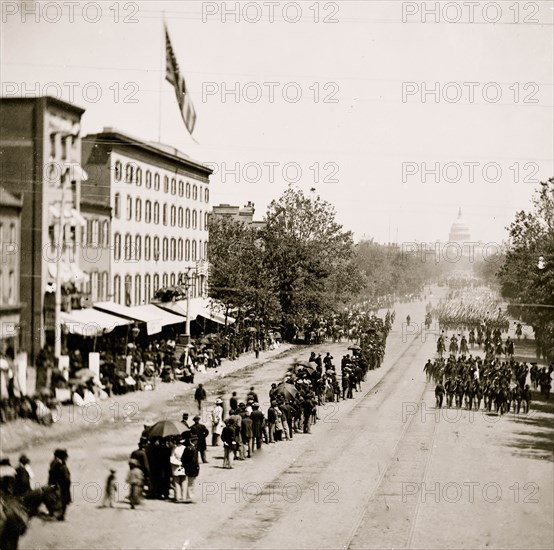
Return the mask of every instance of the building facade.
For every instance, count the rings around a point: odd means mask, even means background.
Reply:
[[[19,282],[20,278],[21,222],[22,199],[10,193],[0,186],[0,317],[0,351],[4,351],[10,345],[16,352],[19,347],[19,329],[21,308]]]
[[[217,218],[226,218],[234,220],[259,229],[265,227],[265,222],[261,221],[254,221],[253,219],[255,211],[255,204],[249,201],[243,208],[234,205],[224,204],[214,205],[211,214],[212,217]]]
[[[212,171],[176,149],[157,143],[147,142],[107,127],[100,133],[84,137],[83,162],[90,179],[83,185],[83,198],[94,197],[96,202],[112,210],[109,237],[109,282],[108,299],[118,304],[129,306],[148,304],[159,289],[178,286],[182,274],[190,270],[191,298],[207,298],[207,285],[208,215],[210,207],[209,177]]]
[[[20,296],[23,305],[21,312],[21,347],[28,352],[32,362],[45,342],[52,344],[55,338],[54,295],[56,276],[59,267],[64,309],[80,306],[83,295],[84,274],[79,270],[79,247],[84,220],[79,213],[81,182],[86,175],[80,167],[81,155],[80,122],[84,109],[53,97],[32,98],[0,98],[0,139],[2,154],[0,158],[0,177],[2,184],[9,192],[22,194],[23,202],[21,216]]]

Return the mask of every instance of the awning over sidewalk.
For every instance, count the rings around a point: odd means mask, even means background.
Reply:
[[[225,323],[225,315],[220,312],[222,311],[215,311],[215,306],[211,299],[203,300],[192,299],[190,302],[190,321],[195,320],[199,316],[217,323],[224,325]],[[160,303],[155,305],[162,309],[180,315],[186,316],[187,312],[187,300],[177,300],[179,301]],[[229,316],[227,319],[227,324],[233,324],[236,320]]]
[[[130,307],[110,302],[102,302],[93,304],[93,308],[133,320],[146,323],[148,335],[156,334],[161,332],[163,326],[177,324],[186,322],[185,317],[169,312],[150,304],[139,306]]]
[[[90,337],[98,336],[109,333],[116,327],[132,324],[130,320],[119,317],[91,308],[76,310],[69,312],[61,312],[61,323],[66,326],[69,333]]]

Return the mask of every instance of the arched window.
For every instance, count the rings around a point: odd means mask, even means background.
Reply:
[[[207,232],[208,228],[208,224],[209,220],[208,212],[205,212],[204,215],[204,228]]]
[[[179,180],[178,187],[178,195],[181,197],[185,196],[184,195],[184,184],[183,180]]]
[[[140,305],[142,304],[141,293],[142,282],[141,281],[141,276],[142,275],[139,274],[135,275],[135,305]]]
[[[174,238],[172,238],[170,244],[170,261],[175,261],[176,259],[176,239]]]
[[[155,191],[159,191],[160,187],[160,177],[159,173],[156,173],[154,177],[154,189]]]
[[[167,237],[164,237],[162,243],[162,261],[166,262],[168,259],[169,245],[169,241]]]
[[[115,193],[114,198],[114,217],[118,219],[119,219],[121,215],[121,197],[119,193]]]
[[[160,287],[159,282],[159,276],[156,272],[153,277],[153,294],[154,294],[158,291]]]
[[[109,293],[108,282],[108,273],[109,272],[106,271],[102,272],[100,280],[101,280],[102,293],[100,297],[101,300],[107,300],[108,298]]]
[[[185,226],[186,228],[190,228],[191,222],[191,213],[189,208],[187,208],[185,214]]]
[[[198,260],[201,261],[203,260],[203,249],[202,240],[199,240],[198,245]]]
[[[172,205],[171,207],[170,216],[170,222],[171,226],[175,226],[176,224],[176,214],[177,210],[176,206]]]
[[[115,177],[115,181],[117,182],[121,181],[122,175],[122,166],[120,161],[119,160],[115,162],[114,173]]]
[[[121,279],[120,275],[115,275],[114,278],[113,298],[115,303],[120,304],[121,304]]]
[[[160,244],[159,237],[155,236],[153,242],[153,258],[155,262],[159,261],[160,253]]]
[[[152,217],[152,204],[150,200],[146,200],[145,203],[145,222],[147,223],[151,223]]]
[[[132,183],[134,179],[134,167],[132,164],[128,163],[126,167],[125,179],[126,183]]]
[[[171,193],[172,195],[176,195],[177,193],[177,186],[176,179],[174,178],[172,178],[171,183]]]
[[[190,261],[190,257],[191,249],[190,240],[188,239],[186,239],[185,244],[185,261]]]
[[[132,279],[131,275],[126,275],[125,277],[125,281],[124,285],[125,289],[125,305],[129,307],[132,306]]]
[[[162,287],[164,287],[164,288],[168,286],[168,274],[166,273],[165,272],[162,276]]]
[[[163,189],[164,193],[168,193],[169,191],[169,178],[168,176],[164,176],[164,187]]]
[[[201,209],[199,212],[199,230],[202,231],[203,227],[203,213]]]
[[[209,203],[209,190],[207,187],[204,192],[205,197],[204,201],[207,203]]]
[[[193,188],[192,194],[192,198],[193,200],[197,200],[198,196],[198,189],[196,185],[194,185]]]
[[[137,234],[135,238],[134,257],[136,261],[140,261],[142,256],[142,242],[141,235]]]
[[[132,256],[132,239],[130,234],[126,234],[125,237],[125,260],[131,260]]]
[[[110,245],[110,236],[109,221],[107,220],[103,220],[102,225],[102,229],[103,241],[102,246],[107,249]]]
[[[203,187],[201,186],[199,186],[199,201],[202,202],[203,200]]]
[[[175,273],[171,273],[170,278],[170,286],[174,287],[175,285],[176,278]]]
[[[208,241],[204,242],[204,261],[208,261]]]
[[[150,170],[147,170],[146,173],[145,183],[145,187],[149,189],[152,187],[152,174]]]
[[[159,204],[156,200],[156,202],[154,202],[154,217],[153,215],[154,220],[154,224],[159,224]]]
[[[181,262],[182,260],[183,262],[183,239],[181,238],[178,239],[177,250],[177,261]]]
[[[145,261],[150,261],[151,259],[151,237],[148,235],[146,235],[145,238],[144,253],[145,257]]]
[[[144,299],[146,303],[150,303],[151,297],[152,297],[151,280],[151,275],[146,273],[145,278],[144,289],[145,293],[144,295]]]
[[[195,210],[193,210],[192,215],[192,227],[193,229],[197,229],[197,211]]]
[[[117,261],[121,260],[121,236],[119,233],[115,233],[114,236],[114,260]]]
[[[192,261],[197,261],[197,244],[196,240],[192,240]]]
[[[165,203],[163,204],[162,217],[162,221],[163,225],[167,225],[168,221],[168,208],[167,203]]]
[[[132,202],[132,198],[131,196],[127,196],[127,221],[130,221],[132,218],[132,209],[133,207]]]
[[[136,169],[136,182],[137,186],[142,186],[142,170],[140,167]]]
[[[142,216],[142,200],[138,197],[135,201],[135,220],[140,223]]]
[[[183,226],[183,208],[181,207],[179,207],[178,212],[178,227],[182,228]]]
[[[186,184],[186,198],[189,199],[191,195],[191,185],[188,181]]]

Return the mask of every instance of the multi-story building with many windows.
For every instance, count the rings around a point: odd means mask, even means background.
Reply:
[[[149,303],[159,288],[178,286],[181,274],[190,269],[191,298],[207,298],[207,270],[208,230],[207,223],[210,206],[209,177],[212,171],[176,149],[157,143],[147,142],[106,127],[103,132],[86,136],[83,140],[83,163],[90,178],[83,185],[82,200],[89,202],[94,198],[95,203],[111,209],[111,219],[109,239],[109,300],[125,306],[135,306]],[[86,268],[90,274],[94,273],[90,265]]]

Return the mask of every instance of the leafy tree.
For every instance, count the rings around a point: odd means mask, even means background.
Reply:
[[[538,351],[546,358],[550,359],[554,358],[554,307],[546,307],[554,305],[554,177],[543,183],[532,200],[533,208],[531,212],[520,211],[516,214],[515,219],[509,227],[510,243],[504,263],[498,273],[502,294],[511,301],[509,311],[533,327],[536,338]]]

